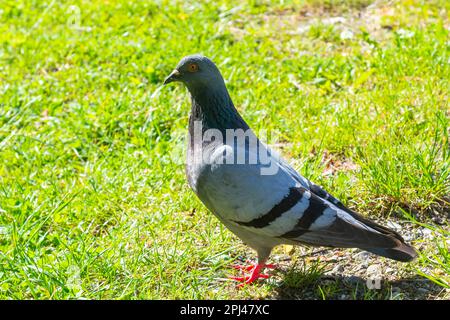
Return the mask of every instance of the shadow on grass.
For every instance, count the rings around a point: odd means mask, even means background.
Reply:
[[[442,297],[446,290],[426,278],[418,276],[414,276],[394,281],[381,280],[379,285],[372,283],[372,289],[368,288],[367,279],[358,276],[330,275],[320,275],[316,278],[310,274],[306,276],[302,271],[291,270],[286,272],[280,272],[283,280],[281,286],[275,287],[274,292],[271,298],[278,299],[310,299],[369,300],[404,299],[410,300],[423,299],[434,299]]]

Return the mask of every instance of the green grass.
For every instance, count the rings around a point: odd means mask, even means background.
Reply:
[[[184,1],[73,1],[69,3],[47,0],[21,1],[5,0],[0,9],[0,299],[59,299],[78,298],[97,299],[238,298],[293,297],[288,292],[310,287],[312,299],[339,298],[343,289],[349,298],[368,299],[402,298],[392,293],[393,284],[387,284],[381,292],[365,289],[363,284],[347,285],[344,280],[320,281],[324,266],[320,261],[278,274],[279,281],[267,281],[239,291],[226,278],[235,259],[255,257],[204,208],[187,186],[182,161],[190,98],[181,86],[160,87],[163,80],[185,54],[203,53],[218,63],[237,107],[255,131],[265,129],[274,134],[282,152],[300,172],[323,186],[349,206],[370,217],[398,219],[419,228],[423,224],[435,230],[432,239],[418,239],[412,243],[422,251],[418,260],[410,265],[394,265],[405,278],[431,281],[444,290],[434,298],[448,298],[450,275],[448,214],[450,209],[449,92],[449,2],[409,0],[383,2],[367,7],[371,1],[284,1],[269,5],[269,1],[210,1],[191,3]],[[329,17],[345,17],[344,22],[330,22]],[[297,293],[296,298],[308,297]]]

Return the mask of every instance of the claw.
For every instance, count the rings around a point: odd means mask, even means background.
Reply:
[[[245,266],[239,265],[234,265],[231,267],[237,270],[246,271],[251,271],[256,267],[253,265]]]

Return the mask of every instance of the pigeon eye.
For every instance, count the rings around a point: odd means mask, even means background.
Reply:
[[[192,73],[196,72],[200,69],[199,68],[198,64],[194,63],[190,64],[189,63],[187,70]]]

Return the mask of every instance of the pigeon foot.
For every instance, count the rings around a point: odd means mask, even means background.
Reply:
[[[264,274],[261,273],[264,268],[272,269],[276,269],[276,265],[272,264],[257,264],[255,265],[245,266],[237,265],[233,266],[233,268],[244,271],[251,272],[250,275],[245,276],[241,277],[235,277],[233,276],[229,278],[231,279],[240,282],[242,282],[236,287],[240,288],[248,284],[252,284],[255,280],[260,279],[266,279],[270,277],[270,275]]]

